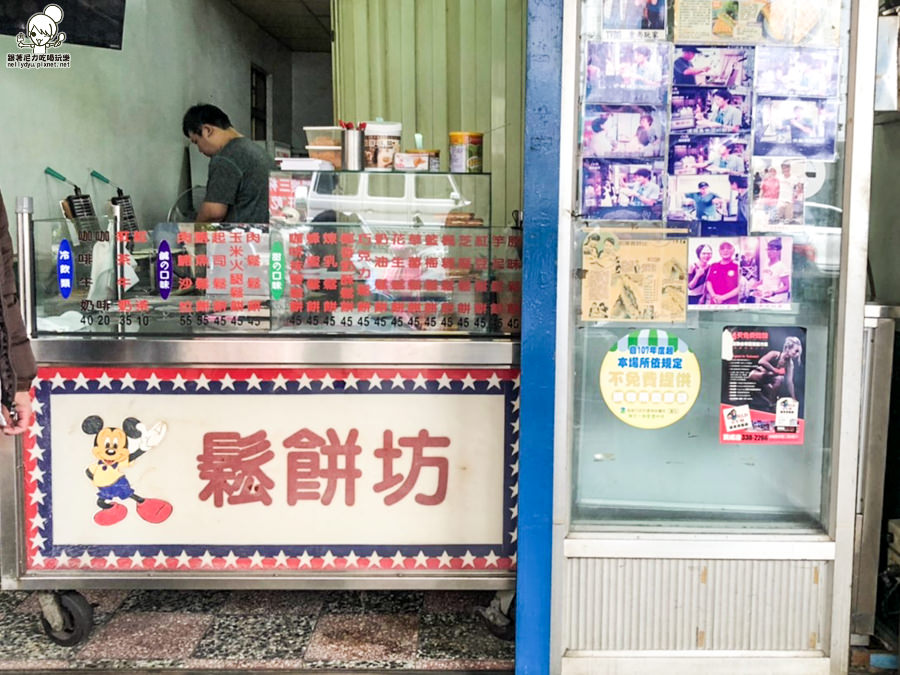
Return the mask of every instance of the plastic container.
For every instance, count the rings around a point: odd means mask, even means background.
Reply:
[[[340,170],[342,167],[342,150],[340,145],[322,146],[317,146],[307,145],[306,149],[310,158],[322,160],[329,162],[334,166],[335,170]]]
[[[304,126],[303,129],[306,134],[307,142],[307,146],[341,146],[342,142],[342,128],[335,126]]]
[[[456,173],[481,173],[483,162],[483,134],[476,132],[450,132],[449,136],[450,156],[450,171]]]
[[[394,159],[394,169],[400,171],[413,171],[436,172],[440,171],[439,150],[424,150],[414,149],[396,153]]]
[[[389,170],[393,168],[395,154],[399,152],[402,129],[402,124],[398,122],[366,122],[365,132],[365,169],[370,170]]]

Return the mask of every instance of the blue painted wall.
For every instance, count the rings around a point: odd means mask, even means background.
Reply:
[[[524,238],[522,356],[517,597],[516,673],[529,675],[550,672],[550,589],[552,533],[555,339],[556,329],[555,319],[556,305],[560,103],[563,0],[529,0],[527,29],[524,197]]]

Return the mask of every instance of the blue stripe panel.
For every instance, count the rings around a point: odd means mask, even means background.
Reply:
[[[522,361],[519,519],[518,540],[516,674],[544,674],[550,670],[550,596],[553,492],[554,389],[557,273],[559,150],[563,0],[528,0],[525,133]]]

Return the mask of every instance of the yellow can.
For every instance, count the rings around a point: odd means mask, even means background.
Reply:
[[[483,133],[473,132],[450,132],[449,136],[450,156],[450,171],[457,173],[482,173],[483,155]]]

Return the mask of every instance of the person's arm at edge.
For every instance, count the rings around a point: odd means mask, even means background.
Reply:
[[[228,210],[228,205],[222,203],[205,201],[202,204],[196,217],[195,222],[202,223],[219,223],[224,221]]]

